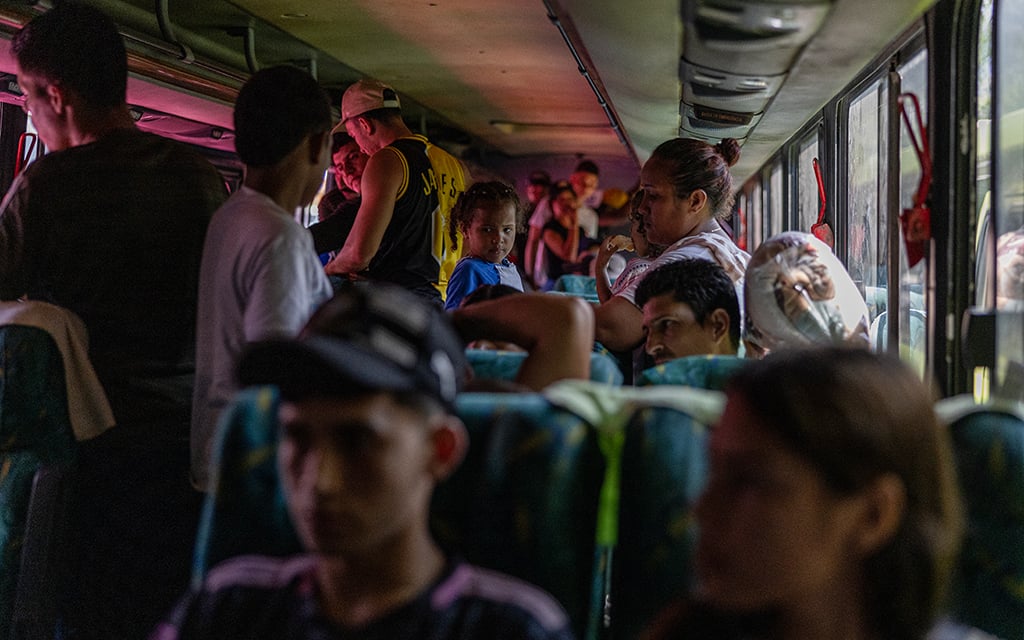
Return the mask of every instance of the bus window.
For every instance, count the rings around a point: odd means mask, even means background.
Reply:
[[[783,231],[786,218],[784,214],[785,199],[784,198],[784,179],[782,161],[780,157],[772,166],[769,188],[769,217],[768,236],[771,237]]]
[[[925,371],[927,348],[925,312],[926,308],[925,291],[927,280],[927,260],[921,260],[911,268],[908,263],[905,246],[901,241],[899,261],[900,277],[899,313],[900,357],[914,368],[923,376]],[[903,207],[910,207],[921,176],[921,167],[905,122],[901,125],[900,148],[900,202]],[[901,79],[901,92],[917,95],[923,115],[927,113],[928,79],[927,50],[922,50],[898,68]]]
[[[800,142],[798,160],[798,211],[797,230],[810,233],[812,225],[816,223],[820,206],[820,199],[816,176],[813,167],[813,160],[819,157],[817,127],[814,133]]]
[[[748,217],[748,251],[752,253],[761,244],[763,237],[763,194],[760,179],[754,181],[753,186],[750,191]]]
[[[23,159],[24,163],[21,167],[22,171],[30,164],[47,153],[47,149],[39,137],[30,114],[25,121],[25,135],[30,137],[35,136],[35,143],[31,150]]]
[[[747,250],[747,243],[749,218],[748,214],[749,210],[749,194],[745,191],[740,190],[735,197],[734,204],[731,215],[728,221],[731,228],[731,234],[736,244],[742,249]]]
[[[992,311],[995,307],[995,234],[992,222],[991,207],[991,128],[992,106],[992,26],[993,0],[984,0],[981,4],[978,37],[976,81],[976,106],[975,185],[974,251],[972,255],[974,280],[971,284],[973,288],[973,305],[981,311]],[[971,372],[972,392],[978,402],[988,401],[990,392],[991,370],[987,367],[978,366]]]
[[[887,126],[886,101],[888,92],[883,81],[877,78],[850,101],[846,110],[848,129],[847,145],[849,174],[847,195],[848,203],[848,248],[847,263],[848,271],[865,298],[872,322],[885,310],[886,300],[885,281],[886,241],[884,232],[886,216],[885,211],[886,176],[879,158],[884,158]]]
[[[1024,382],[1024,327],[1022,321],[1024,306],[1024,219],[1024,82],[1020,77],[1020,70],[1024,64],[1024,49],[1020,45],[1024,32],[1024,0],[1004,0],[996,3],[995,20],[996,65],[993,72],[997,98],[994,107],[995,130],[992,149],[994,153],[993,198],[992,205],[997,238],[996,301],[998,313],[996,321],[996,380],[1005,395],[1020,397]]]

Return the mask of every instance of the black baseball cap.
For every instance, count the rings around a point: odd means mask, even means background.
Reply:
[[[238,370],[241,385],[276,384],[285,399],[294,400],[319,396],[349,396],[359,392],[389,391],[396,392],[419,392],[436,400],[453,412],[456,395],[464,385],[467,369],[463,345],[445,314],[438,308],[399,287],[380,283],[346,288],[319,308],[296,338],[267,340],[253,344],[242,354]]]
[[[550,176],[546,171],[540,170],[536,170],[530,173],[528,181],[530,184],[548,186],[551,184],[551,180]]]

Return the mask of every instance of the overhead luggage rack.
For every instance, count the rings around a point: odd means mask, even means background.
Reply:
[[[704,0],[688,10],[684,7],[684,16],[689,16],[684,25],[684,59],[699,66],[740,74],[779,75],[787,71],[802,47],[819,29],[831,6],[829,0],[782,1],[760,0]]]
[[[761,119],[764,113],[741,113],[728,111],[697,105],[681,103],[681,120],[680,135],[684,137],[697,137],[716,141],[728,137],[739,139],[745,138]]]
[[[682,10],[684,21],[683,55],[679,72],[682,88],[680,135],[715,141],[724,137],[745,139],[760,120],[766,108],[783,85],[789,70],[804,46],[820,28],[831,7],[831,0],[684,0]]]
[[[744,113],[757,113],[762,112],[785,80],[786,74],[772,76],[756,74],[738,74],[699,66],[683,59],[680,65],[680,75],[683,81],[683,102],[692,105],[702,105],[711,108]]]

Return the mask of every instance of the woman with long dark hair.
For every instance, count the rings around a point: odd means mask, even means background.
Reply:
[[[933,412],[931,396],[915,374],[900,364],[858,348],[781,351],[740,371],[729,383],[725,412],[710,436],[710,480],[695,510],[701,531],[696,554],[697,592],[665,613],[649,632],[650,640],[693,638],[718,639],[798,640],[827,638],[847,640],[921,640],[931,627],[944,595],[962,531],[961,511],[950,445]]]

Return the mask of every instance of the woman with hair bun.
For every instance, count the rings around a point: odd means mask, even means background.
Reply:
[[[738,247],[717,221],[731,215],[733,201],[732,180],[729,169],[739,159],[739,144],[735,139],[726,138],[716,145],[693,139],[675,138],[659,144],[641,170],[640,187],[643,194],[637,213],[642,218],[649,242],[668,247],[652,264],[650,270],[689,256],[719,263],[737,286],[738,294],[742,298],[742,282],[749,255]],[[640,344],[643,338],[641,310],[635,304],[636,289],[642,279],[638,279],[596,309],[596,339],[610,349],[617,351],[629,350]]]

